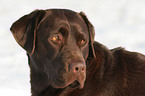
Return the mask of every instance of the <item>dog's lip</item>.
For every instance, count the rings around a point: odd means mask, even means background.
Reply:
[[[69,85],[67,85],[71,88],[77,88],[81,85],[80,84],[76,79],[74,82]]]
[[[61,78],[56,78],[56,75],[53,79],[52,77],[51,83],[51,87],[52,86],[55,88],[66,88],[64,87],[77,88],[82,89],[84,87],[84,83],[86,78],[86,75],[85,74],[81,74],[81,78],[80,75],[76,76],[78,75],[72,76],[72,74],[68,74],[65,76],[69,76],[65,78],[63,78],[59,79]]]
[[[70,84],[64,85],[62,87],[62,85],[52,82],[51,85],[52,87],[57,88],[62,88],[69,87],[74,89],[78,88],[81,89],[84,87],[84,82],[82,82],[78,80],[75,80],[69,83]]]
[[[76,80],[68,86],[71,88],[77,88],[82,89],[84,87],[84,83],[80,82],[77,80]]]

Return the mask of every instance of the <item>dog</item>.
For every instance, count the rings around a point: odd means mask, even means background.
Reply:
[[[110,50],[102,44],[94,40],[95,31],[93,26],[86,16],[83,12],[78,13],[71,10],[65,9],[49,9],[47,10],[36,10],[27,15],[20,18],[20,19],[13,23],[10,29],[15,39],[20,46],[26,50],[30,69],[31,87],[32,96],[145,96],[145,55],[135,52],[130,52],[120,47]]]

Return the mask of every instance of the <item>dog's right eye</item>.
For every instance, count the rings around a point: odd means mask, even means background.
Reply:
[[[59,36],[56,36],[52,37],[52,40],[56,42],[59,41]]]
[[[57,34],[53,36],[50,38],[50,39],[52,43],[57,44],[61,44],[62,40],[62,35],[61,34]]]

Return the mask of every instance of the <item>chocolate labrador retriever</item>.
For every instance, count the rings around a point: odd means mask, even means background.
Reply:
[[[48,10],[36,10],[29,14],[24,16],[14,23],[10,29],[19,45],[27,51],[28,58],[31,74],[31,88],[32,96],[145,96],[145,56],[139,53],[131,52],[127,51],[122,48],[117,48],[110,50],[98,42],[94,41],[94,29],[92,25],[87,18],[83,12],[79,13],[70,10],[62,9],[50,9]]]

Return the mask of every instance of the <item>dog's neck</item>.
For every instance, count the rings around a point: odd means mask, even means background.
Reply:
[[[59,89],[61,88],[57,89],[52,87],[53,86],[48,86],[44,91],[40,93],[40,96],[57,96],[57,94],[59,94],[65,89]]]
[[[102,82],[102,78],[103,79],[105,75],[112,74],[112,71],[114,63],[114,58],[111,51],[103,45],[97,42],[95,42],[94,45],[94,47],[96,58],[92,58],[91,60],[88,60],[87,68],[88,70],[87,69],[88,74],[87,72],[89,78],[92,78],[93,80],[100,79]]]

